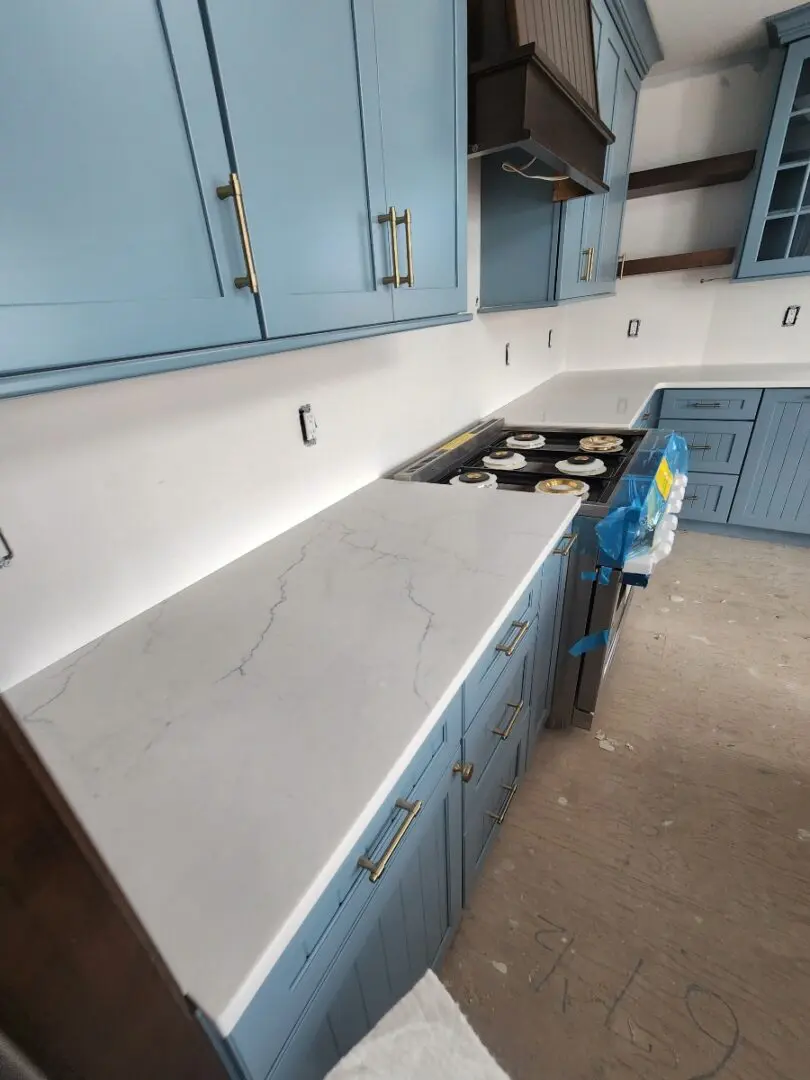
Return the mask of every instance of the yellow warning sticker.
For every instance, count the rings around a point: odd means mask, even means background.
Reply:
[[[670,494],[673,482],[673,474],[666,458],[662,458],[655,476],[655,481],[659,491],[664,499],[667,500]]]
[[[455,449],[461,446],[474,437],[472,432],[466,432],[455,437],[446,443],[439,447],[440,450],[447,451]]]

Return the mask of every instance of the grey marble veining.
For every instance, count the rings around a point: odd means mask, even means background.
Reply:
[[[519,595],[568,524],[578,505],[575,499],[379,480],[10,690],[8,701],[122,885],[180,983],[228,1032]]]

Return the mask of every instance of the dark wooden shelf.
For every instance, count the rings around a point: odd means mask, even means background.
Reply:
[[[623,277],[660,273],[682,270],[730,265],[734,260],[735,248],[721,248],[694,252],[637,259],[629,259],[624,263]]]
[[[630,175],[628,198],[640,198],[654,195],[708,187],[744,180],[753,169],[757,153],[753,150],[636,172]]]

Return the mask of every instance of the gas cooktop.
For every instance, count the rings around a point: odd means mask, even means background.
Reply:
[[[618,482],[646,433],[626,430],[594,432],[567,428],[507,428],[501,420],[489,420],[456,436],[397,471],[394,475],[396,479],[531,492],[541,491],[580,494],[584,503],[594,507],[608,504]]]

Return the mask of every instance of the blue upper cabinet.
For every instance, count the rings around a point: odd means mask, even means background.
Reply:
[[[616,136],[607,153],[604,179],[609,192],[556,202],[554,185],[503,170],[502,165],[521,167],[528,165],[523,151],[509,151],[483,159],[482,166],[481,274],[481,306],[484,311],[547,305],[611,293],[615,290],[624,210],[626,203],[636,114],[641,81],[651,62],[662,58],[644,0],[592,0],[593,41],[600,118]],[[537,165],[525,171],[537,173]]]
[[[407,6],[374,0],[269,0],[259,3],[206,0],[210,34],[243,191],[255,259],[262,287],[261,305],[270,338],[281,338],[460,312],[464,307],[465,242],[458,220],[466,193],[458,126],[462,112],[457,66],[464,63],[462,5],[453,0],[416,0]]]
[[[608,151],[605,179],[609,187],[608,193],[571,200],[563,205],[557,296],[560,300],[607,294],[615,289],[624,209],[626,202],[640,78],[617,26],[602,0],[593,0],[594,45],[596,53],[599,106],[602,119],[617,137]]]
[[[810,391],[799,389],[765,390],[729,519],[732,524],[810,534]]]
[[[411,0],[407,3],[373,0],[387,205],[395,208],[400,222],[396,231],[401,286],[393,290],[395,319],[403,320],[457,313],[466,309],[467,168],[466,163],[466,4],[455,0]]]
[[[291,5],[288,0],[266,0],[262,3],[206,0],[211,31],[262,290],[262,307],[269,337],[282,337],[392,321],[394,291],[383,281],[390,261],[387,234],[376,218],[388,209],[383,166],[372,0],[308,0]]]
[[[118,0],[113,4],[82,0],[60,5],[35,0],[5,8],[0,46],[0,136],[5,162],[0,178],[0,201],[5,208],[0,254],[0,374],[61,367],[121,357],[256,340],[262,336],[255,299],[249,288],[236,289],[233,279],[245,274],[233,202],[218,199],[216,188],[228,182],[231,169],[202,27],[195,6],[181,0]]]
[[[455,318],[466,308],[466,5],[464,0],[414,0],[406,5],[377,0],[123,0],[113,5],[89,0],[58,6],[34,0],[7,14],[0,43],[0,134],[7,162],[0,185],[6,216],[0,260],[0,396],[320,343]]]
[[[773,41],[788,45],[782,75],[766,145],[762,155],[754,200],[745,240],[737,269],[737,277],[746,279],[810,273],[810,4],[773,19],[769,26]]]

